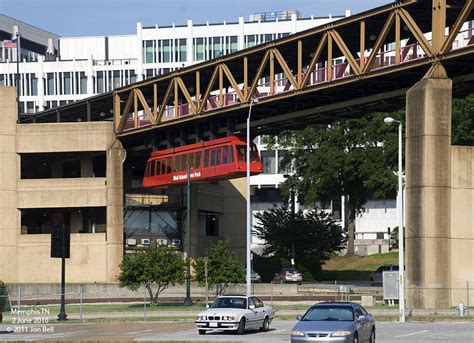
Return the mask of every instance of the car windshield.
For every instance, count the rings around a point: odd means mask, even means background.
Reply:
[[[246,303],[247,305],[246,299],[241,297],[222,297],[224,298],[219,298],[214,301],[210,308],[230,308],[245,309],[247,308]]]
[[[318,306],[309,309],[305,315],[303,316],[302,321],[354,321],[354,315],[353,310],[351,306]]]

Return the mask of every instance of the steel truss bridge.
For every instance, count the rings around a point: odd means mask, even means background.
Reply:
[[[463,24],[473,19],[474,0],[401,0],[396,2],[277,40],[124,87],[108,93],[40,113],[24,121],[70,121],[79,118],[86,120],[114,119],[116,134],[126,146],[158,149],[245,131],[245,121],[252,98],[258,99],[252,110],[252,135],[277,133],[285,129],[301,128],[313,123],[325,123],[341,118],[354,118],[371,111],[389,110],[401,107],[407,89],[428,74],[433,77],[449,75],[456,86],[455,93],[470,91],[470,81],[474,79],[474,29],[462,30]]]

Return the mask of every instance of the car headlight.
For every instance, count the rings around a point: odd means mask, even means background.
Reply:
[[[301,337],[305,336],[304,332],[294,330],[292,331],[291,332],[291,336],[294,336]]]
[[[351,332],[349,331],[337,331],[333,333],[330,335],[333,337],[346,337],[351,335]]]
[[[236,321],[237,318],[234,314],[233,316],[224,316],[223,315],[222,320],[231,321]]]
[[[205,320],[208,318],[205,316],[197,315],[196,318],[196,320]]]

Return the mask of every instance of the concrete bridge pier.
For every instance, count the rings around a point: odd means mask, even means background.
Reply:
[[[446,308],[451,306],[451,122],[452,100],[452,81],[446,77],[426,78],[418,82],[407,92],[406,103],[406,207],[406,290],[407,308],[423,309],[428,308]]]

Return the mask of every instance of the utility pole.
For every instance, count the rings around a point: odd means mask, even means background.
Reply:
[[[295,217],[295,190],[293,186],[293,184],[291,184],[291,216],[292,222],[294,221]],[[294,268],[295,265],[295,252],[294,241],[294,237],[292,234],[292,258],[291,263]]]

